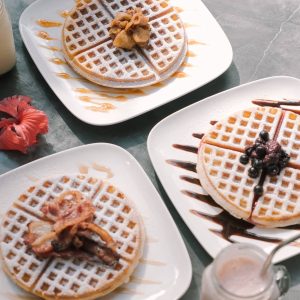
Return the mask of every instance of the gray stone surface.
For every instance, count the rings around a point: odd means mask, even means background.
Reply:
[[[300,4],[298,0],[204,0],[204,2],[221,25],[232,43],[234,54],[234,59],[232,64],[226,72],[216,80],[176,101],[122,124],[104,128],[99,128],[87,125],[78,120],[66,109],[48,86],[34,64],[21,40],[18,28],[18,22],[20,15],[26,6],[34,0],[5,0],[12,19],[17,49],[17,66],[11,72],[0,78],[0,99],[15,94],[23,94],[31,96],[34,100],[33,104],[47,113],[50,121],[50,131],[28,155],[24,155],[14,152],[0,152],[0,174],[43,156],[83,144],[98,142],[114,143],[123,147],[133,154],[141,164],[157,188],[176,222],[184,239],[193,263],[193,279],[190,288],[182,299],[187,300],[199,299],[199,288],[203,269],[211,262],[210,258],[193,236],[178,214],[165,193],[155,174],[147,153],[146,142],[149,132],[154,125],[168,115],[184,107],[208,96],[252,80],[275,75],[288,75],[300,78]],[[294,257],[284,263],[292,274],[292,288],[289,299],[300,299],[297,292],[300,281],[300,257]]]

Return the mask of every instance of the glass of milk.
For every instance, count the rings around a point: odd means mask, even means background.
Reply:
[[[285,266],[270,266],[265,275],[260,275],[263,264],[267,257],[267,255],[263,250],[256,246],[248,244],[233,244],[223,250],[209,266],[205,270],[202,277],[201,300],[277,300],[282,295],[287,292],[289,285],[289,277]]]
[[[6,9],[3,0],[0,0],[0,75],[1,75],[7,72],[12,69],[16,62],[16,55],[14,42],[12,28],[10,20]]]

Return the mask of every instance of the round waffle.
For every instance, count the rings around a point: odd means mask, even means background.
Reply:
[[[292,112],[270,107],[254,107],[236,113],[216,123],[204,136],[199,147],[197,169],[202,186],[220,206],[236,217],[241,218],[255,224],[267,227],[280,227],[300,223],[300,123],[300,116]],[[253,190],[259,182],[260,178],[253,179],[248,176],[248,171],[250,164],[244,165],[239,162],[239,158],[244,152],[246,147],[252,145],[262,130],[268,131],[271,139],[276,139],[291,158],[288,166],[281,171],[280,175],[274,177],[266,176],[263,186],[265,191],[261,197],[255,197]]]
[[[179,16],[171,6],[166,2],[162,0],[81,0],[77,4],[65,21],[62,33],[63,52],[66,60],[73,69],[82,76],[95,83],[106,86],[118,88],[129,88],[140,87],[150,85],[163,80],[171,76],[181,65],[185,57],[187,50],[187,42],[184,29],[183,24]],[[130,51],[113,47],[113,42],[109,34],[110,23],[118,12],[123,12],[131,7],[141,8],[143,14],[149,18],[149,22],[151,34],[148,46],[144,48],[134,48]]]
[[[93,299],[107,294],[114,290],[122,284],[128,281],[130,276],[136,267],[142,255],[144,242],[144,234],[141,220],[134,207],[122,192],[108,182],[81,175],[76,176],[63,176],[45,181],[39,185],[30,188],[16,200],[4,217],[1,234],[1,253],[5,272],[23,289],[44,299]],[[74,258],[70,259],[54,258],[41,259],[28,249],[23,240],[28,230],[27,226],[30,222],[40,220],[42,216],[40,208],[43,204],[64,192],[73,190],[79,191],[86,197],[91,199],[96,209],[94,223],[100,226],[107,231],[117,244],[117,251],[121,258],[115,267],[109,267],[97,262],[93,262]]]

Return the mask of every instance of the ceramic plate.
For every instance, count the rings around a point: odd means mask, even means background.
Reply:
[[[164,82],[146,88],[122,91],[115,89],[109,89],[89,83],[78,75],[65,63],[61,50],[61,27],[59,23],[63,23],[66,12],[74,6],[74,0],[39,0],[30,5],[23,13],[20,19],[20,31],[24,42],[37,67],[54,92],[72,114],[86,123],[102,126],[119,123],[139,115],[167,103],[204,85],[222,74],[229,66],[232,60],[232,48],[226,36],[217,22],[200,0],[170,0],[180,14],[184,23],[187,33],[189,45],[188,56],[184,64],[174,76]],[[40,19],[57,22],[58,27],[43,27],[36,22]]]
[[[262,241],[266,238],[281,239],[291,236],[300,231],[288,229],[261,229],[255,228],[249,229],[246,222],[240,223],[233,218],[228,220],[217,217],[219,224],[214,221],[214,216],[221,213],[221,209],[203,202],[207,199],[203,190],[197,183],[197,175],[193,170],[198,157],[196,153],[199,142],[199,134],[204,133],[210,128],[210,121],[219,120],[232,113],[254,105],[250,101],[256,98],[277,99],[289,98],[294,99],[300,97],[300,80],[289,77],[272,77],[246,84],[218,94],[196,103],[173,114],[160,122],[151,132],[148,139],[148,148],[153,165],[160,180],[173,203],[184,220],[197,239],[211,256],[215,257],[221,249],[228,245],[229,241],[225,239],[220,232],[228,234],[229,240],[253,243],[262,247],[266,252],[270,252],[276,244],[274,240],[270,242]],[[280,251],[276,257],[277,262],[288,258],[300,252],[299,244],[297,243]],[[233,229],[238,226],[245,231],[244,237],[236,236]],[[188,170],[174,166],[174,163],[191,169]],[[257,234],[259,238],[250,237],[252,233]],[[182,150],[180,145],[191,146]],[[183,166],[182,162],[187,162]],[[223,221],[224,226],[220,225]]]
[[[121,148],[110,144],[93,144],[79,147],[46,157],[16,169],[0,176],[0,188],[1,192],[0,215],[4,214],[15,199],[27,188],[46,178],[64,174],[82,173],[104,178],[108,176],[110,181],[118,187],[134,202],[142,216],[145,226],[147,238],[143,257],[130,281],[113,293],[102,299],[135,300],[141,299],[146,300],[161,300],[178,299],[186,291],[190,284],[192,272],[190,259],[182,239],[170,215],[154,187],[143,170],[134,158],[127,152]],[[0,299],[18,299],[13,295],[17,295],[22,299],[28,298],[0,269]]]

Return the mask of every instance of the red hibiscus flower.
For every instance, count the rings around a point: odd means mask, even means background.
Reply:
[[[48,132],[48,119],[45,113],[37,109],[30,105],[31,98],[26,96],[12,96],[4,99],[0,101],[0,114],[3,113],[8,116],[0,119],[0,150],[17,150],[26,154],[28,147],[38,142],[37,141],[37,134],[44,134]]]

